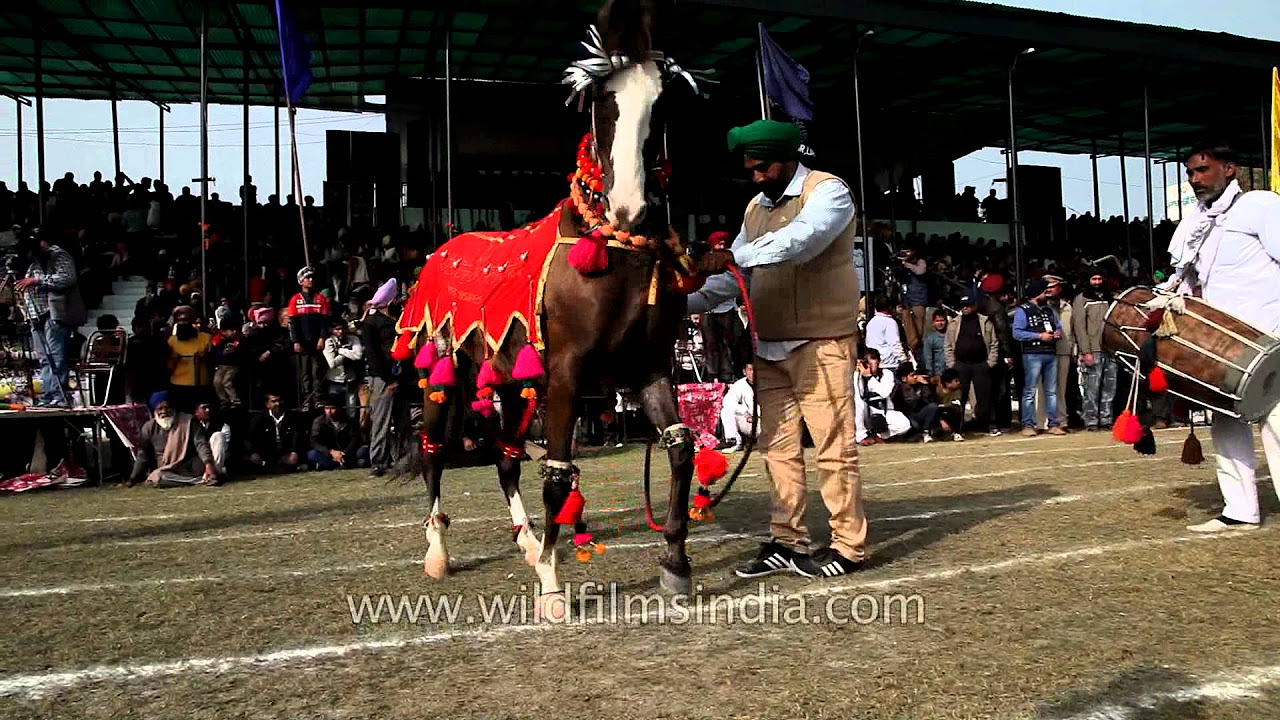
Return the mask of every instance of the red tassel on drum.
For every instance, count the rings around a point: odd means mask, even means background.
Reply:
[[[1132,445],[1142,439],[1144,431],[1140,422],[1129,409],[1125,409],[1115,422],[1112,431],[1114,439],[1123,443]]]
[[[1167,376],[1163,370],[1158,367],[1154,367],[1148,374],[1148,386],[1151,392],[1159,394],[1164,393],[1168,390],[1169,386]]]

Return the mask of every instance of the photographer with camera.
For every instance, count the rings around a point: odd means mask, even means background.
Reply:
[[[77,285],[77,273],[74,261],[67,251],[53,244],[37,227],[24,237],[19,245],[31,259],[24,278],[14,283],[14,288],[21,296],[23,310],[31,329],[33,345],[40,364],[40,376],[43,386],[40,400],[36,404],[41,406],[70,408],[71,404],[66,389],[69,376],[67,345],[71,334],[87,320],[87,312]]]

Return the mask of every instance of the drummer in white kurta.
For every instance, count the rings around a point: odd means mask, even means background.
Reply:
[[[1280,194],[1267,191],[1242,192],[1236,179],[1235,154],[1226,146],[1208,146],[1195,149],[1185,157],[1188,179],[1198,200],[1196,208],[1179,224],[1169,248],[1175,273],[1165,287],[1188,294],[1198,289],[1205,301],[1264,331],[1280,334]],[[1221,515],[1187,529],[1201,533],[1258,528],[1260,520],[1252,427],[1238,420],[1215,412],[1211,431],[1216,457],[1218,482],[1226,505]],[[1260,423],[1264,453],[1273,479],[1280,477],[1280,404]]]

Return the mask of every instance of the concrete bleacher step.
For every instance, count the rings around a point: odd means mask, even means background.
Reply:
[[[145,294],[148,283],[145,279],[135,277],[125,280],[115,280],[112,284],[111,294],[104,296],[99,307],[89,311],[87,321],[84,327],[87,332],[96,328],[98,318],[110,314],[116,317],[121,327],[127,330],[131,328],[134,315],[134,310],[138,302]]]

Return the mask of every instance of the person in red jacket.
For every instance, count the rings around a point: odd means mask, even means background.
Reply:
[[[326,366],[321,353],[329,334],[330,308],[328,298],[312,290],[314,283],[314,269],[308,266],[298,271],[297,278],[301,290],[290,299],[287,308],[290,318],[290,334],[293,341],[297,368],[300,407],[305,410],[310,409],[314,400],[320,396]]]

